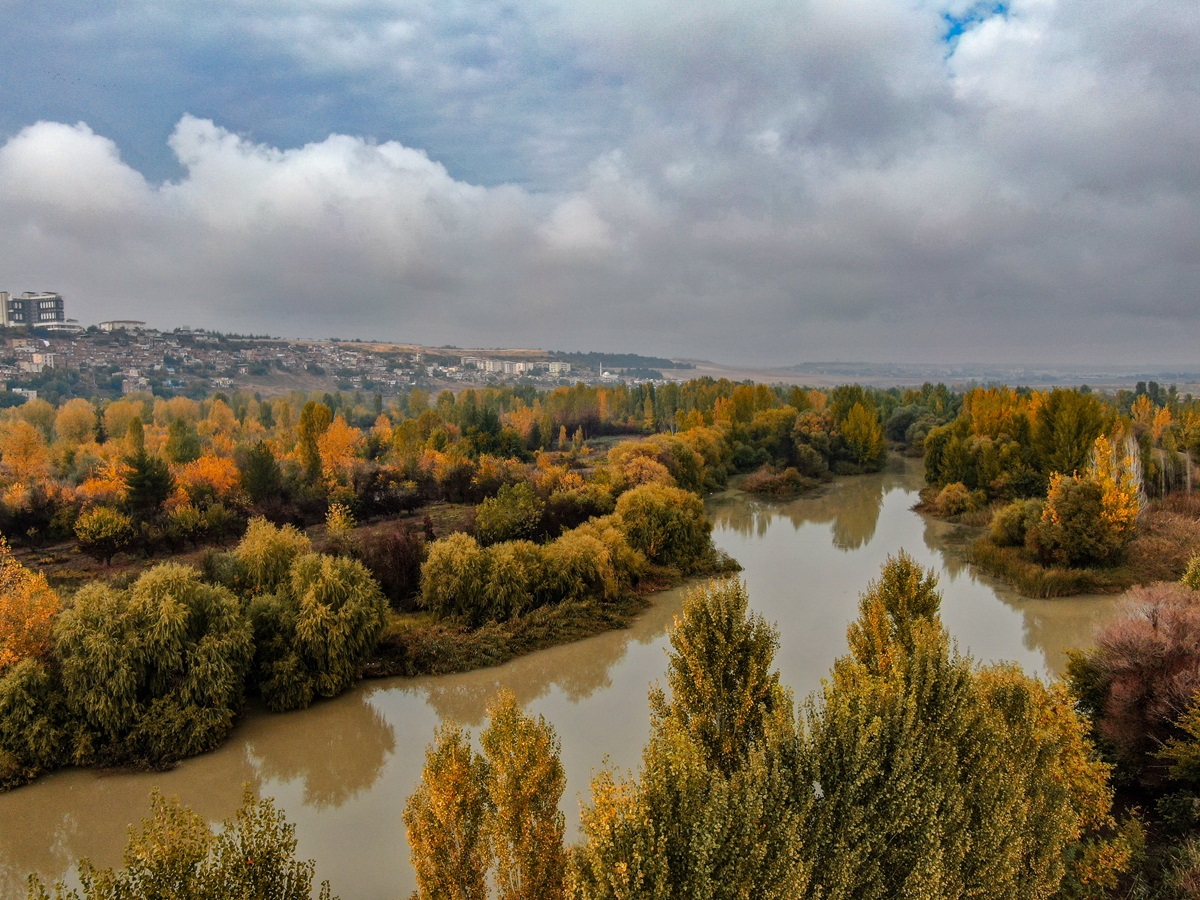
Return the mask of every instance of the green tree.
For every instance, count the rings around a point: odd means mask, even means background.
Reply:
[[[128,469],[125,479],[127,489],[126,506],[136,520],[146,520],[153,517],[170,494],[174,486],[174,482],[166,463],[158,457],[149,455],[143,447],[124,459]]]
[[[58,660],[67,709],[80,726],[74,751],[77,762],[130,761],[162,764],[212,749],[228,734],[242,703],[244,683],[253,655],[251,629],[236,599],[227,590],[203,583],[193,568],[173,563],[159,564],[141,576],[128,591],[95,582],[77,592],[72,606],[60,615],[54,631],[54,653]]]
[[[650,562],[676,566],[685,572],[691,571],[712,552],[710,536],[711,524],[706,517],[700,497],[688,491],[659,484],[644,484],[627,491],[618,498],[616,511],[631,547],[643,553]]]
[[[683,602],[683,614],[670,636],[671,649],[667,677],[671,700],[658,688],[650,693],[651,712],[662,719],[674,719],[702,751],[705,765],[728,776],[743,766],[752,748],[764,738],[766,725],[775,711],[792,703],[772,668],[779,634],[759,616],[748,612],[748,597],[744,584],[732,579],[690,592]]]
[[[505,541],[535,538],[540,530],[545,504],[536,494],[530,483],[504,484],[495,497],[484,500],[478,507],[476,522],[478,540],[485,546]]]
[[[798,742],[791,699],[771,670],[777,635],[757,617],[747,617],[744,587],[732,580],[690,594],[672,640],[668,680],[674,693],[669,703],[659,690],[651,693],[652,729],[637,780],[619,780],[604,771],[593,781],[593,802],[581,815],[585,841],[572,855],[571,895],[578,898],[789,898],[803,896],[808,877],[802,827],[812,802],[810,781],[798,773]]]
[[[887,448],[882,427],[874,410],[856,401],[850,409],[841,425],[842,435],[845,442],[847,455],[852,462],[868,470],[879,470],[886,460]]]
[[[311,540],[291,524],[279,527],[260,516],[250,520],[243,538],[232,552],[239,566],[244,572],[251,593],[270,592],[280,586],[288,576],[292,564],[296,558],[311,551]]]
[[[169,461],[178,464],[184,464],[195,461],[202,455],[202,448],[199,436],[194,426],[184,418],[174,418],[168,427],[168,433],[164,451]]]
[[[248,608],[254,627],[256,650],[255,666],[258,688],[268,707],[276,711],[307,707],[315,697],[333,697],[352,685],[375,647],[386,620],[387,602],[376,582],[359,561],[308,552],[293,559],[286,579],[275,592],[258,595]]]
[[[813,892],[824,898],[1033,898],[1054,896],[1068,873],[1068,860],[1084,855],[1081,839],[1087,829],[1107,827],[1110,798],[1105,767],[1096,761],[1084,737],[1084,726],[1069,702],[1008,667],[980,670],[954,650],[936,614],[940,601],[933,575],[923,571],[903,553],[885,564],[881,577],[861,598],[859,619],[849,629],[850,654],[838,660],[819,698],[809,701],[801,773],[812,780],[817,797],[808,825],[807,851],[813,864]]]
[[[127,548],[133,543],[136,533],[131,519],[123,513],[107,507],[99,506],[82,512],[74,524],[74,532],[83,551],[108,565],[115,554]]]
[[[259,441],[243,455],[240,461],[239,469],[242,488],[253,503],[260,505],[269,500],[277,499],[281,496],[283,483],[281,468],[269,444],[264,441]]]
[[[321,458],[318,442],[319,438],[328,430],[333,420],[333,414],[329,407],[324,404],[310,401],[302,409],[298,425],[298,449],[306,480],[311,484],[317,483],[321,474]]]
[[[491,608],[486,593],[489,582],[490,557],[471,536],[457,532],[434,542],[421,569],[422,605],[442,617],[457,616],[471,622],[483,621]]]
[[[1068,476],[1085,470],[1097,438],[1107,430],[1110,416],[1101,402],[1093,394],[1067,389],[1055,389],[1048,394],[1037,410],[1033,423],[1032,442],[1044,478],[1057,471]]]
[[[31,876],[28,900],[121,900],[129,898],[179,900],[311,900],[315,862],[295,860],[295,826],[288,822],[269,797],[258,801],[247,789],[242,805],[215,835],[210,829],[207,820],[172,798],[163,798],[156,790],[151,796],[151,815],[143,820],[140,829],[131,828],[122,870],[99,869],[85,859],[79,865],[82,893],[57,882],[52,896],[37,876]],[[321,882],[319,900],[332,900],[329,882]]]

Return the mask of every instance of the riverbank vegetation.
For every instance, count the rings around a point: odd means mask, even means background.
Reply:
[[[1041,597],[1123,590],[1133,585],[1178,578],[1200,543],[1200,504],[1192,498],[1192,466],[1200,447],[1200,403],[1150,384],[1109,398],[1084,390],[1022,391],[1006,388],[978,388],[965,393],[956,419],[930,431],[924,442],[927,483],[921,508],[928,513],[988,529],[972,546],[969,557],[981,570],[1005,579],[1027,595]]]
[[[227,736],[247,699],[282,713],[340,693],[361,676],[457,671],[503,661],[517,654],[626,623],[643,606],[642,594],[688,576],[727,572],[737,565],[714,551],[700,494],[723,487],[732,473],[763,465],[801,467],[813,478],[880,467],[898,408],[906,436],[949,412],[948,391],[874,392],[853,386],[822,392],[698,380],[654,389],[576,387],[544,393],[509,388],[439,395],[435,404],[417,391],[390,409],[358,399],[214,397],[205,402],[132,396],[98,408],[77,398],[57,409],[37,400],[7,411],[0,420],[0,522],[32,563],[44,542],[74,536],[50,552],[69,564],[51,570],[62,596],[4,547],[4,575],[16,586],[2,604],[12,629],[0,656],[0,784],[11,787],[62,764],[160,766],[214,748]],[[245,529],[234,548],[221,543]],[[322,517],[312,536],[301,528]]]

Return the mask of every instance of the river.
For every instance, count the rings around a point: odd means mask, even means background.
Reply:
[[[24,897],[26,874],[73,879],[76,859],[87,856],[100,865],[119,865],[128,825],[148,813],[151,788],[173,795],[215,822],[233,815],[247,783],[256,794],[272,796],[297,828],[299,856],[316,858],[318,879],[327,879],[344,900],[406,897],[414,887],[401,817],[404,802],[419,778],[425,748],[439,722],[450,718],[478,730],[488,701],[501,686],[511,689],[529,712],[543,715],[557,728],[569,784],[563,802],[570,839],[577,835],[579,800],[586,797],[592,771],[605,764],[635,768],[649,727],[646,689],[665,675],[667,630],[680,608],[683,589],[660,594],[631,628],[532,654],[503,666],[460,675],[370,682],[308,710],[284,715],[248,714],[221,749],[158,774],[64,770],[0,797],[0,897]],[[1014,660],[1032,674],[1050,677],[1062,670],[1068,648],[1087,645],[1097,623],[1114,614],[1118,602],[1107,596],[1031,601],[973,573],[964,560],[965,531],[912,512],[922,480],[919,461],[894,459],[884,473],[838,480],[816,495],[785,502],[759,500],[731,491],[708,500],[716,544],[742,562],[753,608],[780,628],[779,669],[799,698],[817,688],[836,657],[846,651],[845,627],[857,614],[858,597],[889,554],[903,548],[938,575],[944,598],[941,616],[961,649],[982,661]]]

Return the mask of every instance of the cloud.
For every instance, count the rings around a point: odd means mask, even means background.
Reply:
[[[14,290],[60,286],[80,318],[130,317],[297,335],[379,336],[440,342],[622,349],[784,363],[831,356],[897,359],[1195,359],[1189,337],[1200,323],[1200,66],[1200,8],[1183,0],[1151,0],[1133,9],[1067,0],[1015,0],[1003,6],[955,1],[819,0],[796,6],[761,0],[519,2],[463,5],[329,0],[319,3],[212,3],[203,13],[154,8],[160,41],[139,24],[140,6],[127,3],[78,24],[46,49],[50,60],[76,50],[85,71],[100,73],[105,41],[146,66],[138,82],[105,96],[82,94],[60,123],[28,119],[0,142],[0,265]],[[154,146],[122,105],[135,96],[162,129]],[[38,93],[25,68],[13,76]],[[962,25],[947,41],[949,15]]]

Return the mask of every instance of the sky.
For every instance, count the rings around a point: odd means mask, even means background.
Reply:
[[[0,0],[0,291],[57,290],[82,324],[116,318],[290,337],[351,337],[442,345],[634,352],[763,367],[819,361],[1200,365],[1200,4],[1193,0],[1017,0],[980,3],[969,0],[378,0]]]

